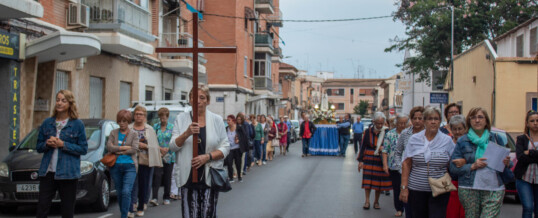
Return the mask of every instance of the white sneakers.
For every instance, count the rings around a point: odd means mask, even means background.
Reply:
[[[130,218],[134,218],[135,217],[135,213],[131,212],[128,212],[128,216],[126,217]]]
[[[158,199],[152,199],[148,202],[153,206],[158,206],[159,204],[157,200]]]
[[[166,199],[168,200],[164,200],[163,205],[169,205],[170,204],[170,200]]]
[[[144,211],[137,211],[136,214],[136,216],[140,217],[144,216]]]

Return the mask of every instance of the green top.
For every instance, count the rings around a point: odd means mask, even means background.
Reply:
[[[264,136],[264,130],[261,124],[259,123],[258,123],[255,128],[255,140],[261,141],[261,140]]]

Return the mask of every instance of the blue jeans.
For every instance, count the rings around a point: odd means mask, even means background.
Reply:
[[[121,217],[126,218],[128,213],[131,201],[131,194],[132,188],[136,178],[136,169],[134,164],[115,164],[110,170],[110,174],[114,183],[116,189],[117,195],[118,203],[120,207]]]
[[[266,161],[267,153],[266,155],[267,151],[266,152],[267,148],[267,141],[264,141],[264,142],[261,147],[262,147],[262,161]]]
[[[339,137],[339,141],[340,155],[345,156],[346,150],[350,139],[350,135],[348,134],[340,134]]]
[[[531,184],[523,180],[519,179],[516,180],[516,185],[517,191],[523,207],[523,211],[522,216],[524,218],[532,218],[533,216],[533,211],[535,216],[538,215],[538,184]]]
[[[254,156],[256,161],[257,161],[262,159],[262,145],[261,140],[254,140]]]
[[[303,149],[303,155],[307,155],[309,152],[309,146],[310,138],[304,138],[302,139]]]

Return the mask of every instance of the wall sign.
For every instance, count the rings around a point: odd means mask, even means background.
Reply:
[[[435,103],[444,104],[448,104],[448,93],[430,93],[430,102],[431,104]]]
[[[7,31],[0,30],[0,57],[10,59],[18,60],[19,58],[19,42],[20,38],[19,35],[6,32]]]
[[[10,86],[10,96],[11,98],[9,102],[9,116],[10,134],[10,138],[9,142],[10,146],[15,146],[19,143],[19,139],[20,119],[19,121],[20,115],[20,73],[20,63],[16,61],[9,61]]]

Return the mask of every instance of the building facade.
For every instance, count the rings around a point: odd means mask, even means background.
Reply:
[[[327,79],[322,85],[322,94],[327,94],[329,102],[335,106],[335,111],[337,116],[349,113],[354,114],[354,107],[360,103],[360,101],[368,101],[368,114],[371,114],[376,111],[379,104],[378,101],[379,97],[378,96],[381,89],[380,84],[384,81],[381,79]],[[383,98],[381,94],[381,99]]]

